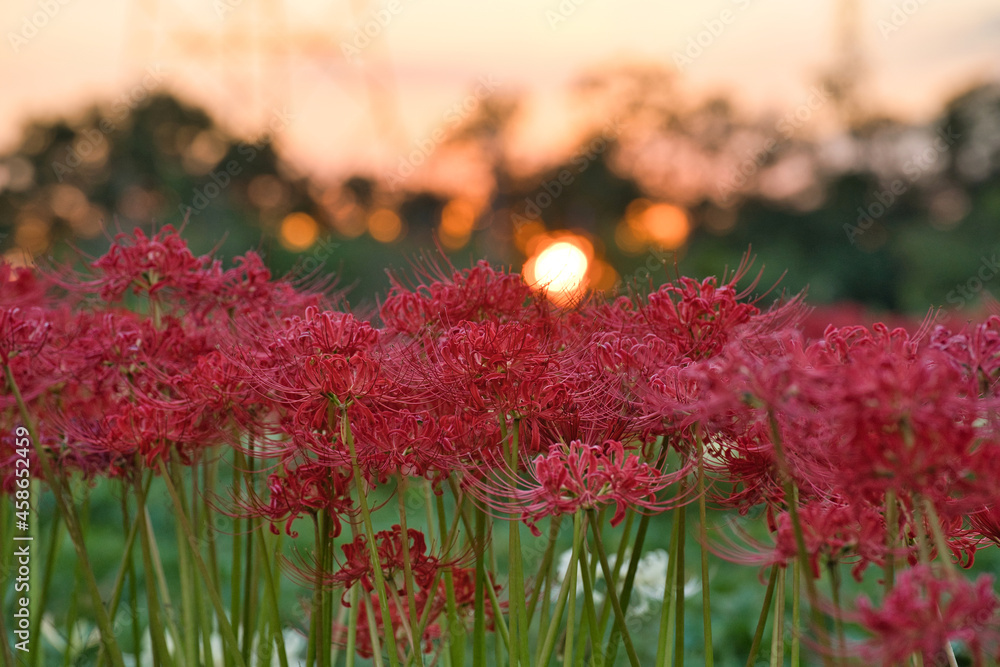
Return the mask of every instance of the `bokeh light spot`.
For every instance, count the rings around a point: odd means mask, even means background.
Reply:
[[[390,243],[397,240],[401,236],[403,229],[402,223],[398,215],[393,211],[386,209],[379,209],[370,216],[368,222],[368,230],[371,236],[376,240],[382,243]]]
[[[312,246],[319,237],[319,224],[309,215],[302,212],[296,212],[290,214],[283,219],[280,228],[279,240],[284,247],[295,252],[301,252]]]

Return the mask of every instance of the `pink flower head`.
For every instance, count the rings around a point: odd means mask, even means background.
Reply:
[[[39,309],[31,309],[27,311],[17,308],[0,308],[0,366],[7,366],[13,357],[21,354],[30,355],[36,352],[44,345],[47,338],[50,326],[45,317],[45,313]]]
[[[968,515],[973,528],[980,536],[989,540],[1000,546],[1000,505],[993,505]]]
[[[29,267],[16,267],[0,258],[0,288],[0,308],[20,308],[39,307],[47,304],[47,291],[51,284],[46,276]]]
[[[124,233],[118,234],[109,251],[92,265],[98,272],[96,279],[75,285],[76,289],[98,290],[102,299],[108,302],[118,301],[128,290],[153,297],[166,290],[184,296],[213,289],[221,277],[221,267],[208,256],[195,257],[188,248],[186,242],[172,226],[166,226],[150,238],[140,229],[136,228],[131,236]]]
[[[519,274],[509,274],[493,269],[483,260],[470,270],[455,271],[449,276],[441,269],[432,266],[424,272],[426,278],[437,277],[429,285],[421,284],[411,291],[394,278],[391,292],[379,311],[389,331],[415,335],[423,330],[436,332],[443,331],[464,321],[502,321],[516,317],[521,313],[531,293]]]
[[[531,324],[519,322],[498,324],[494,322],[479,323],[468,321],[451,329],[442,340],[431,370],[433,391],[461,410],[472,410],[487,414],[527,417],[559,416],[566,403],[567,394],[558,374],[559,357],[545,342]]]
[[[441,561],[428,553],[424,534],[416,529],[409,529],[405,540],[400,525],[394,525],[391,530],[376,532],[377,554],[382,572],[388,582],[398,587],[398,593],[404,596],[406,592],[403,583],[403,576],[405,569],[403,550],[407,550],[416,586],[421,589],[429,588]],[[332,576],[332,581],[343,585],[346,590],[356,582],[360,582],[366,591],[371,592],[374,588],[374,573],[367,538],[363,535],[358,535],[352,542],[341,546],[345,556],[345,561],[340,570]]]
[[[351,472],[310,460],[296,465],[286,461],[283,465],[284,475],[270,474],[267,481],[269,498],[266,504],[255,497],[244,509],[256,515],[265,517],[272,522],[271,531],[275,534],[280,533],[274,523],[285,521],[285,533],[294,538],[299,534],[293,530],[293,523],[304,514],[314,514],[323,508],[329,511],[333,521],[333,537],[339,536],[341,529],[341,516],[353,512],[353,503],[351,495]]]
[[[859,600],[858,622],[873,636],[855,648],[866,664],[889,665],[906,662],[914,652],[922,655],[926,665],[947,665],[944,652],[946,642],[962,642],[975,658],[975,664],[981,664],[983,654],[994,656],[1000,643],[1000,604],[993,590],[993,576],[983,574],[973,583],[959,576],[939,578],[930,566],[920,565],[902,573],[879,609],[873,608],[867,597]]]
[[[504,511],[519,512],[534,534],[539,535],[536,523],[542,517],[574,513],[580,510],[595,509],[611,504],[616,506],[610,525],[616,526],[623,520],[628,509],[660,512],[680,505],[691,498],[658,499],[657,494],[690,473],[690,464],[672,473],[663,473],[644,462],[638,452],[627,450],[621,442],[609,440],[602,445],[591,445],[576,441],[551,445],[547,455],[539,455],[526,467],[529,477],[523,485],[514,480],[509,482],[467,479],[466,485],[486,502]]]

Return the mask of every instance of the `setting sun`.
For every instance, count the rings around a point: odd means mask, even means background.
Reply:
[[[589,262],[587,255],[579,246],[569,241],[558,241],[546,247],[535,257],[525,265],[525,274],[530,283],[544,290],[550,300],[560,305],[564,305],[573,301],[579,297],[586,287],[585,283]]]

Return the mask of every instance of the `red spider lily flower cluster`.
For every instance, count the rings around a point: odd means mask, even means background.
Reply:
[[[415,611],[418,618],[438,619],[445,611],[446,591],[442,575],[446,568],[452,578],[456,611],[462,621],[470,619],[474,599],[474,573],[471,568],[459,567],[456,563],[446,562],[429,553],[423,532],[410,528],[405,539],[400,525],[394,525],[392,529],[375,533],[377,558],[383,574],[390,583],[390,608],[393,626],[401,647],[407,642],[407,594],[404,577],[406,564],[404,554],[406,550],[415,587],[414,596]],[[350,543],[343,545],[344,563],[332,579],[334,584],[348,588],[357,582],[364,592],[361,605],[379,606],[374,590],[374,575],[373,564],[367,539],[361,534]],[[438,621],[425,626],[420,642],[423,651],[429,653],[434,650],[434,641],[442,636],[442,627]],[[358,639],[361,648],[358,653],[364,657],[371,657],[372,643],[369,635],[363,633]],[[381,634],[385,632],[380,618],[377,625]],[[501,590],[500,585],[493,585],[495,593]],[[487,614],[492,625],[492,610]]]
[[[974,583],[960,577],[940,577],[930,567],[921,565],[904,572],[880,608],[874,609],[866,597],[859,600],[858,621],[873,637],[854,648],[867,664],[893,665],[905,661],[914,653],[922,655],[925,665],[948,665],[943,647],[951,641],[962,642],[972,654],[975,664],[982,664],[983,656],[999,657],[1000,646],[1000,603],[993,589],[993,576],[982,575]]]
[[[624,519],[627,509],[657,513],[686,502],[688,498],[667,500],[658,497],[659,493],[685,477],[690,472],[690,466],[666,474],[642,461],[634,452],[627,452],[621,442],[609,440],[601,445],[588,445],[574,439],[568,445],[552,444],[547,455],[539,455],[525,466],[527,482],[516,478],[506,481],[478,481],[470,476],[468,480],[485,502],[508,512],[519,512],[534,534],[540,535],[535,523],[542,518],[612,505],[616,508],[609,525],[616,526]]]
[[[250,252],[228,269],[211,256],[194,256],[176,230],[167,227],[154,234],[121,235],[84,273],[0,268],[0,362],[8,390],[0,394],[0,426],[9,435],[26,406],[38,426],[43,451],[64,475],[118,479],[194,464],[220,452],[239,458],[249,482],[227,511],[295,539],[297,519],[329,517],[327,540],[342,539],[344,525],[357,526],[362,492],[400,488],[411,479],[525,523],[536,535],[542,518],[613,506],[612,527],[630,512],[653,515],[695,500],[694,471],[714,511],[765,516],[770,539],[716,540],[719,554],[742,562],[783,566],[801,557],[815,578],[831,565],[850,564],[859,579],[869,565],[909,564],[877,613],[863,602],[858,622],[876,635],[882,652],[864,653],[873,661],[938,651],[946,640],[961,640],[974,652],[996,650],[990,623],[969,621],[996,611],[990,580],[935,579],[922,561],[938,555],[971,567],[976,550],[1000,542],[997,514],[1000,473],[1000,317],[959,332],[926,326],[913,335],[883,326],[829,328],[819,339],[807,339],[799,326],[804,310],[797,296],[765,309],[737,287],[748,267],[720,280],[682,278],[649,294],[590,300],[560,309],[514,274],[480,263],[468,270],[425,268],[415,286],[394,277],[391,293],[371,319],[347,312],[338,297],[271,277],[260,257]],[[468,621],[477,584],[474,571],[429,551],[422,531],[397,527],[376,535],[377,560],[393,592],[388,612],[396,633],[407,631],[409,593],[427,623],[421,637],[407,640],[429,652],[441,643],[442,571],[449,571],[459,615]],[[343,563],[314,562],[300,580],[361,589],[361,605],[376,605],[371,545],[363,535],[342,546]],[[360,655],[374,651],[366,622],[356,638]],[[399,588],[405,552],[416,590]],[[10,460],[13,443],[0,436],[0,463]],[[14,488],[5,464],[3,490]],[[934,632],[915,633],[916,619]],[[905,604],[922,611],[907,618]]]

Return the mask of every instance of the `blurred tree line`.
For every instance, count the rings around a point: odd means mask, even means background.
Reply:
[[[794,293],[807,287],[812,303],[851,301],[880,309],[921,313],[931,306],[971,306],[1000,283],[1000,83],[984,83],[949,101],[934,121],[920,126],[872,114],[856,117],[840,131],[816,131],[817,119],[836,117],[837,93],[817,85],[796,108],[753,118],[722,97],[690,101],[672,72],[653,66],[608,68],[578,79],[571,93],[580,102],[582,135],[577,149],[558,163],[525,172],[513,155],[511,136],[524,103],[518,98],[494,94],[445,137],[419,168],[454,175],[437,186],[389,186],[386,179],[360,173],[339,183],[319,183],[282,158],[268,134],[246,139],[227,135],[207,114],[163,93],[132,109],[95,107],[76,120],[30,124],[16,150],[0,159],[0,251],[15,262],[24,257],[71,258],[69,243],[91,255],[100,254],[116,230],[182,223],[195,252],[217,251],[224,259],[257,248],[279,274],[290,271],[305,279],[336,273],[340,286],[353,286],[352,302],[370,302],[388,287],[385,267],[405,269],[415,256],[441,248],[458,267],[482,258],[518,269],[542,237],[567,231],[586,239],[593,249],[592,283],[602,289],[620,289],[629,282],[660,284],[678,272],[699,276],[718,274],[751,247],[764,279]]]

